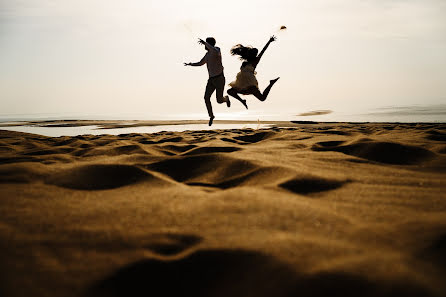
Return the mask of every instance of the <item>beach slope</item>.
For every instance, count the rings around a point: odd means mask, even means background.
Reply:
[[[269,296],[280,297],[303,296],[446,296],[446,124],[385,124],[313,123],[284,128],[167,132],[153,134],[91,135],[55,138],[10,131],[0,131],[0,296],[6,296]]]

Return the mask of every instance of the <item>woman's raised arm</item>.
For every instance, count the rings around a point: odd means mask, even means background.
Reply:
[[[275,41],[276,39],[275,35],[271,36],[269,40],[264,47],[258,56],[257,56],[255,65],[256,67],[259,62],[264,53],[270,44],[270,43]]]

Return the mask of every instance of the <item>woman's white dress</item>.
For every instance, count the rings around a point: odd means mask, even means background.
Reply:
[[[256,78],[256,73],[254,67],[250,64],[245,65],[247,66],[241,66],[241,71],[237,74],[236,78],[237,79],[228,85],[240,91],[245,90],[251,87],[255,87],[258,88],[258,82]]]

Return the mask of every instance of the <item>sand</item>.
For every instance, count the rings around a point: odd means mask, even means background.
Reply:
[[[278,296],[446,296],[446,124],[360,124],[334,123],[297,124],[287,128],[171,132],[140,134],[64,137],[53,138],[17,132],[0,131],[0,296]]]

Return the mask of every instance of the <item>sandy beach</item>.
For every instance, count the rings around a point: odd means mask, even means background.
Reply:
[[[116,296],[254,296],[258,297],[327,296],[446,296],[446,124],[426,123],[413,124],[395,123],[288,123],[267,129],[250,129],[168,132],[151,134],[87,135],[68,137],[52,137],[0,130],[0,296]],[[109,123],[112,128],[129,127],[128,123],[122,125]]]

